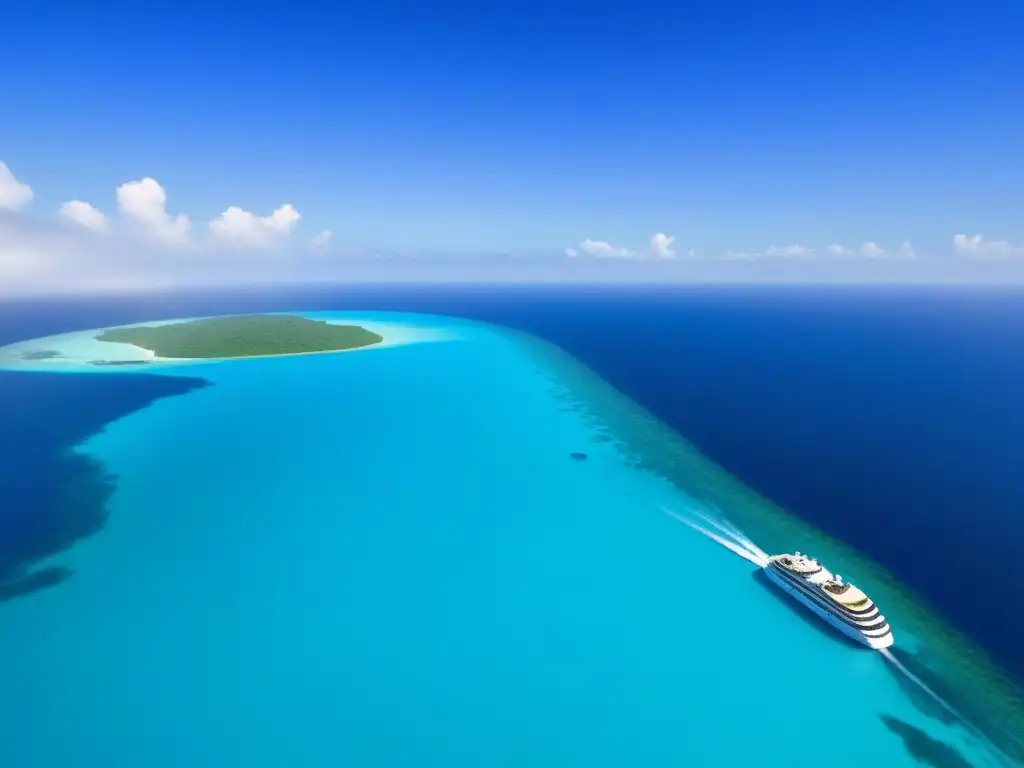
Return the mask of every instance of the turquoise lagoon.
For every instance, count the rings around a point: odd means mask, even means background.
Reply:
[[[0,765],[45,768],[205,766],[503,766],[786,765],[791,759],[822,766],[1006,765],[978,732],[926,705],[878,654],[852,646],[820,627],[755,577],[756,568],[663,512],[713,515],[740,525],[767,549],[808,549],[835,559],[883,605],[900,644],[978,679],[992,671],[945,629],[929,630],[929,616],[872,566],[761,500],[705,460],[679,437],[572,359],[542,341],[489,325],[420,314],[317,312],[305,316],[364,324],[386,336],[380,348],[282,358],[93,367],[89,359],[134,360],[135,352],[91,340],[96,332],[68,334],[0,349],[1,367],[117,375],[126,371],[204,378],[211,386],[157,402],[110,425],[79,447],[118,476],[106,528],[59,557],[76,575],[64,585],[5,605],[0,613],[0,722]],[[61,359],[24,360],[32,349],[61,351]]]

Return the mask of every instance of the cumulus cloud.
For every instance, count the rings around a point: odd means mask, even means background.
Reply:
[[[22,214],[0,212],[0,293],[106,290],[157,287],[173,284],[170,273],[181,259],[169,259],[162,245],[139,249],[137,243],[99,233],[82,227],[69,227],[53,219],[38,219]]]
[[[917,255],[916,250],[910,241],[904,241],[901,245],[896,254],[898,258],[913,260],[917,260]]]
[[[322,249],[329,246],[333,239],[333,232],[329,229],[324,229],[317,235],[310,239],[310,246],[315,249]]]
[[[880,245],[868,240],[854,250],[838,243],[829,244],[822,249],[823,254],[830,257],[851,257],[858,256],[870,259],[882,258],[890,255],[894,258],[910,260],[918,258],[913,246],[909,241],[905,241],[898,249],[890,254]],[[771,245],[763,251],[726,251],[725,259],[797,258],[810,257],[818,252],[813,248],[798,244],[782,246]]]
[[[78,200],[72,200],[62,204],[58,212],[58,216],[67,221],[95,232],[106,232],[110,228],[105,215],[89,203]]]
[[[187,216],[183,214],[172,216],[167,213],[166,208],[167,195],[163,187],[154,178],[146,177],[139,180],[125,183],[117,188],[116,195],[120,214],[140,230],[162,242],[174,245],[184,244],[188,242],[190,222]]]
[[[860,254],[866,258],[882,258],[885,254],[885,250],[876,243],[872,241],[866,241],[860,247]]]
[[[55,216],[40,220],[23,214],[0,211],[0,295],[64,292],[125,291],[208,285],[235,285],[253,282],[283,282],[306,276],[311,279],[344,278],[348,267],[325,267],[324,259],[301,247],[288,252],[288,258],[266,258],[263,250],[240,251],[244,258],[230,258],[212,242],[199,241],[184,251],[181,245],[153,239],[145,243],[111,223],[110,231],[103,233],[63,223]],[[183,258],[183,254],[203,256],[199,258]]]
[[[659,232],[654,235],[650,241],[650,249],[652,254],[657,258],[672,258],[676,255],[676,251],[672,247],[676,238]]]
[[[255,256],[263,245],[285,241],[301,217],[292,205],[283,205],[266,217],[257,216],[233,206],[212,223],[206,237],[193,237],[188,216],[168,214],[166,190],[151,176],[128,182],[116,188],[117,214],[109,217],[88,202],[76,199],[64,202],[52,217],[37,217],[12,209],[30,199],[32,193],[0,162],[0,190],[5,205],[0,206],[0,292],[73,291],[161,287],[175,285],[226,284],[249,280],[291,279],[303,272],[308,249],[295,248],[288,259],[263,259]],[[225,241],[236,246],[248,246],[249,259],[223,258]],[[202,259],[182,259],[182,248],[187,246],[189,252],[205,255]],[[326,229],[312,241],[326,245],[332,237]],[[308,261],[308,268],[324,270],[323,265]]]
[[[18,210],[29,203],[33,198],[32,188],[17,179],[13,173],[5,163],[0,160],[0,209]]]
[[[614,245],[606,241],[600,241],[587,238],[576,245],[565,249],[566,257],[575,258],[585,254],[596,258],[627,259],[633,258],[638,259],[652,258],[659,259],[671,259],[675,257],[677,252],[674,247],[675,237],[660,232],[653,235],[650,239],[648,248],[635,250]]]
[[[798,244],[791,244],[793,245],[779,246],[772,245],[766,250],[767,255],[775,257],[800,257],[810,255],[814,249]]]
[[[60,236],[35,226],[26,216],[17,216],[0,208],[0,291],[18,288],[21,283],[44,279],[53,270],[55,263],[60,261],[67,249]]]
[[[830,244],[824,249],[829,255],[837,257],[850,257],[856,255],[870,259],[874,259],[890,257],[907,260],[917,260],[917,252],[910,241],[904,241],[896,251],[890,252],[875,242],[867,240],[854,250],[840,244]]]
[[[958,234],[953,237],[954,248],[963,255],[976,258],[998,258],[1024,255],[1024,247],[1015,247],[1005,240],[989,240],[980,234],[972,235]]]
[[[265,248],[276,244],[293,230],[301,217],[297,210],[290,204],[285,204],[273,211],[269,216],[260,217],[237,206],[231,206],[209,224],[211,232],[216,238],[235,246]]]
[[[629,258],[632,254],[628,249],[617,247],[605,241],[596,241],[588,238],[579,243],[579,250],[592,256],[600,258]]]

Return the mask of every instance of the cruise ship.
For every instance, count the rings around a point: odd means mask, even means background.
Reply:
[[[851,584],[843,582],[841,576],[832,574],[811,557],[797,553],[771,556],[764,568],[768,578],[846,635],[863,644],[877,650],[887,648],[893,644],[893,635],[885,618],[874,603],[860,590]]]

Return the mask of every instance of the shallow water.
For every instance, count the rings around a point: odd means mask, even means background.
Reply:
[[[787,755],[829,766],[917,766],[923,750],[956,762],[930,738],[978,766],[997,764],[983,740],[955,720],[927,713],[879,656],[840,640],[756,577],[756,568],[660,511],[733,518],[761,543],[788,530],[768,515],[740,520],[698,454],[688,455],[632,404],[541,342],[491,326],[430,316],[380,315],[378,321],[425,330],[411,343],[366,352],[159,367],[159,375],[200,375],[213,385],[163,399],[110,425],[79,448],[118,476],[105,528],[58,558],[76,574],[60,587],[5,604],[0,614],[0,721],[21,725],[0,735],[0,764],[50,766],[508,765],[782,764]],[[900,638],[901,607],[882,604]],[[856,734],[856,750],[836,748]],[[346,312],[310,315],[346,320]]]

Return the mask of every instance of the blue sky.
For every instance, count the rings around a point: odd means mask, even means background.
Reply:
[[[0,258],[24,271],[38,248],[32,232],[63,238],[61,249],[92,253],[96,246],[67,243],[73,232],[48,230],[61,204],[87,201],[120,233],[117,187],[151,177],[165,192],[168,213],[188,215],[190,237],[220,255],[225,242],[207,243],[211,223],[232,205],[252,214],[249,225],[287,235],[288,270],[299,275],[347,269],[335,263],[381,253],[392,277],[422,273],[433,258],[448,265],[437,274],[479,271],[506,280],[542,267],[544,275],[589,274],[579,263],[620,254],[616,275],[683,276],[681,262],[749,262],[748,275],[790,274],[814,276],[817,257],[843,256],[842,275],[1016,273],[979,256],[1024,260],[1024,3],[1008,0],[970,2],[532,2],[390,2],[278,6],[205,4],[25,4],[4,11],[0,67],[0,163],[33,194],[3,213]],[[279,227],[258,221],[287,203],[300,217]],[[333,234],[316,261],[299,249],[324,230]],[[57,280],[67,266],[56,259],[30,280]],[[674,264],[653,275],[649,257],[672,251]],[[911,255],[925,266],[878,266],[881,261]],[[148,245],[118,237],[125,260]],[[657,232],[676,239],[660,250],[649,244]],[[235,247],[220,263],[246,263]],[[400,260],[411,252],[419,259],[414,270]]]

